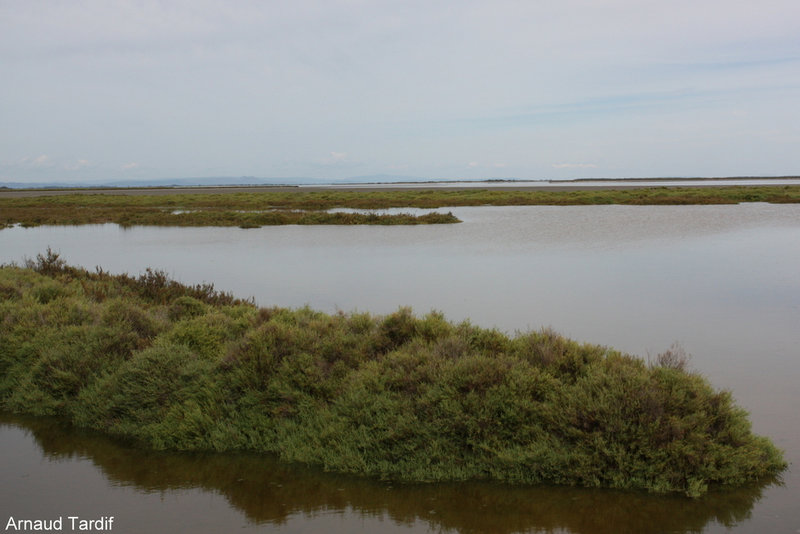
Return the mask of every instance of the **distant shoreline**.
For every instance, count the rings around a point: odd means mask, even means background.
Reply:
[[[781,186],[788,180],[796,180],[800,186],[800,176],[781,176],[775,177],[645,178],[584,178],[568,180],[519,180],[491,179],[483,181],[459,180],[450,181],[349,183],[304,185],[274,184],[244,185],[148,186],[124,187],[106,186],[90,187],[0,188],[0,198],[20,198],[74,194],[141,195],[253,193],[275,192],[354,191],[374,192],[383,191],[409,191],[434,189],[440,191],[457,191],[485,187],[489,189],[497,188],[507,191],[549,191],[558,192],[569,191],[618,190],[663,187],[721,187],[720,181],[758,182],[751,184],[736,184],[744,186]],[[676,185],[661,185],[674,182]]]
[[[633,205],[678,205],[735,204],[745,202],[791,203],[800,205],[800,181],[752,182],[748,185],[731,186],[729,182],[714,181],[687,185],[681,182],[606,184],[574,183],[570,185],[508,186],[465,185],[423,186],[395,184],[323,187],[290,187],[272,186],[250,187],[223,187],[13,191],[0,194],[0,229],[19,224],[24,227],[60,224],[69,225],[114,223],[124,226],[237,226],[244,228],[291,224],[435,224],[460,222],[456,216],[434,212],[418,215],[402,212],[403,207],[431,210],[465,206],[580,205],[622,204]],[[399,209],[399,213],[381,213],[374,210]]]

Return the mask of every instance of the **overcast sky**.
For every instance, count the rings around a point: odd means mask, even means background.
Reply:
[[[800,0],[697,0],[361,1],[74,1],[0,0],[0,181],[99,181],[210,176],[306,177],[336,180],[365,175],[388,174],[436,179],[617,177],[775,175],[800,174]]]

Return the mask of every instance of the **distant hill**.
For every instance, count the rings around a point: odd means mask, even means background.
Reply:
[[[23,189],[27,188],[46,189],[79,188],[93,188],[116,187],[122,188],[211,186],[218,185],[224,186],[243,185],[295,185],[328,183],[324,181],[301,177],[279,178],[234,177],[191,177],[187,178],[173,178],[146,180],[131,180],[100,182],[38,182],[30,183],[12,182],[0,183],[0,188],[13,189]]]
[[[226,186],[245,185],[295,185],[321,182],[312,178],[302,177],[264,178],[250,176],[228,177],[222,177],[195,177],[164,179],[144,180],[134,180],[114,181],[103,184],[112,187],[169,187],[174,186],[178,187],[191,186],[207,186],[222,185]]]
[[[346,183],[425,182],[428,178],[379,174],[380,175],[359,176],[338,180],[322,179],[306,177],[288,177],[266,178],[249,176],[229,177],[200,177],[170,178],[146,180],[125,180],[102,182],[36,182],[32,183],[12,182],[0,183],[0,188],[11,189],[25,189],[30,188],[45,189],[116,187],[122,188],[153,187],[227,186],[244,185],[316,185]]]
[[[249,176],[229,177],[196,177],[114,181],[104,182],[50,182],[44,183],[0,182],[0,189],[61,189],[84,188],[127,188],[160,187],[224,186],[283,185],[295,186],[306,185],[314,186],[321,185],[369,184],[418,183],[522,182],[526,183],[537,182],[541,183],[546,182],[567,183],[644,181],[653,182],[667,181],[690,182],[733,180],[797,180],[799,176],[724,177],[640,178],[606,178],[551,180],[536,180],[512,178],[472,179],[439,179],[422,177],[384,174],[376,174],[351,177],[337,180],[302,177],[288,177],[266,178]]]

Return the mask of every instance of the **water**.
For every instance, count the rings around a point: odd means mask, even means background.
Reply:
[[[52,247],[70,263],[135,274],[153,266],[186,283],[208,282],[263,305],[309,306],[326,311],[357,310],[385,313],[410,304],[418,314],[440,309],[452,320],[465,320],[510,332],[549,326],[571,338],[609,345],[647,358],[678,342],[693,355],[692,364],[717,387],[731,390],[738,403],[750,412],[755,432],[770,436],[795,466],[800,462],[800,280],[800,205],[745,204],[734,206],[453,207],[452,211],[465,222],[454,225],[401,227],[279,227],[255,229],[119,228],[113,225],[0,230],[0,262],[19,261]],[[241,528],[259,531],[430,531],[493,532],[542,531],[594,533],[611,532],[799,532],[800,477],[792,466],[782,484],[715,493],[700,501],[627,493],[554,488],[510,488],[484,484],[388,487],[380,483],[340,477],[280,465],[263,458],[159,455],[126,449],[95,436],[74,436],[50,423],[9,419],[0,429],[3,480],[13,480],[0,495],[0,522],[12,514],[117,515],[116,532],[213,532]]]
[[[565,180],[535,181],[470,181],[450,182],[446,181],[417,183],[413,182],[389,183],[364,183],[342,184],[312,185],[301,185],[300,188],[370,189],[383,188],[397,189],[404,188],[418,188],[422,185],[426,188],[490,188],[494,189],[534,187],[539,188],[559,188],[625,187],[629,186],[644,187],[682,187],[735,186],[770,185],[799,185],[800,181],[796,176],[786,178],[737,178],[705,180],[701,179],[629,179],[619,180],[597,179],[575,181]]]
[[[284,464],[256,455],[173,454],[133,449],[97,435],[66,429],[51,420],[1,417],[0,429],[4,450],[2,505],[18,517],[40,517],[45,509],[50,516],[114,517],[114,532],[222,532],[243,530],[261,532],[426,532],[430,531],[487,532],[557,531],[608,534],[624,532],[693,532],[709,525],[733,525],[746,518],[764,490],[756,486],[712,495],[693,501],[678,497],[659,497],[632,492],[554,488],[513,487],[484,483],[421,485],[394,485]]]

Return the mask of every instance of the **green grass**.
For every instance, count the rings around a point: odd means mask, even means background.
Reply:
[[[352,213],[329,213],[325,211],[334,208],[375,209],[394,208],[434,208],[466,206],[630,204],[635,205],[721,204],[748,202],[800,203],[800,186],[728,186],[724,187],[666,187],[611,190],[538,191],[519,191],[496,189],[474,189],[452,190],[418,189],[391,191],[299,191],[284,192],[120,195],[74,193],[61,195],[20,198],[0,198],[0,227],[16,224],[27,226],[62,224],[76,225],[81,224],[116,223],[124,226],[141,225],[193,226],[238,226],[248,228],[270,225],[291,224],[433,224],[459,222],[452,214],[435,213],[419,216]]]
[[[28,227],[43,225],[73,225],[115,223],[124,227],[141,226],[235,226],[243,228],[253,228],[278,225],[395,225],[444,224],[461,222],[451,213],[432,213],[413,215],[405,213],[395,214],[330,212],[324,210],[274,207],[252,209],[238,204],[204,205],[202,199],[166,200],[175,204],[165,206],[136,203],[100,202],[89,196],[76,195],[77,199],[67,199],[63,202],[52,203],[50,199],[62,197],[40,198],[38,203],[26,202],[3,204],[4,199],[0,199],[0,229],[16,224]],[[122,197],[126,199],[134,199],[138,197]]]
[[[16,413],[59,416],[79,426],[100,430],[156,449],[270,452],[286,460],[321,466],[329,470],[403,481],[453,481],[475,479],[636,489],[701,496],[712,485],[740,485],[779,473],[786,465],[780,452],[766,438],[753,435],[746,415],[725,392],[715,391],[702,376],[685,371],[682,358],[674,351],[651,364],[603,347],[576,343],[547,330],[512,337],[463,322],[455,325],[436,312],[418,318],[405,308],[383,317],[361,313],[328,315],[309,309],[260,308],[204,286],[185,287],[152,270],[137,278],[71,268],[50,252],[24,267],[3,266],[0,273],[0,409]]]

